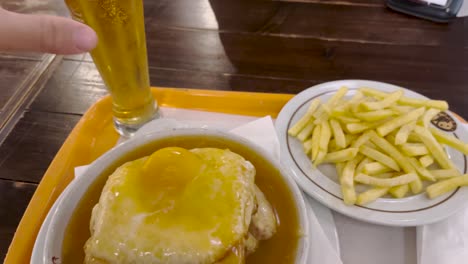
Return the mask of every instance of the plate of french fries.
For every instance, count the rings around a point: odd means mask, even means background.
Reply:
[[[310,88],[297,95],[287,103],[281,111],[276,121],[276,126],[282,150],[281,160],[285,167],[289,168],[300,187],[311,196],[330,208],[354,218],[378,224],[401,226],[415,226],[439,221],[462,209],[468,205],[468,176],[467,172],[468,136],[466,125],[450,112],[448,103],[441,100],[431,99],[407,89],[393,85],[379,82],[359,80],[344,80],[325,83]]]

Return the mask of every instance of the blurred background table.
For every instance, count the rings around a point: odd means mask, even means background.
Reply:
[[[244,0],[145,0],[145,18],[151,85],[156,86],[281,93],[297,93],[315,84],[338,79],[368,79],[392,83],[412,89],[429,97],[447,100],[452,110],[468,118],[468,38],[468,19],[458,19],[449,24],[436,24],[390,11],[382,0],[280,0],[276,1]],[[104,85],[89,55],[62,56],[35,54],[0,54],[0,259],[4,258],[15,229],[39,181],[68,134],[89,106],[106,93]],[[26,13],[68,14],[62,0],[0,0],[0,6],[10,10]]]

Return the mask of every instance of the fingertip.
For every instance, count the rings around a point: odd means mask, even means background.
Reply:
[[[77,26],[73,33],[73,41],[76,49],[82,52],[86,52],[90,51],[96,47],[97,43],[97,36],[94,30],[89,27],[89,26],[82,24],[78,26]]]

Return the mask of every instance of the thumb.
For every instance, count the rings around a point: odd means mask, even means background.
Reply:
[[[19,14],[7,11],[0,8],[0,36],[2,36],[0,40],[0,51],[23,51],[40,52],[60,54],[74,54],[86,52],[91,50],[97,45],[97,37],[95,32],[89,27],[83,24],[73,20],[61,17],[44,15],[31,15]]]

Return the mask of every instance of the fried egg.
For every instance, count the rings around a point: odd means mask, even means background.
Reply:
[[[109,177],[103,189],[98,203],[93,209],[90,224],[91,236],[85,245],[85,263],[106,263],[111,264],[124,263],[226,263],[228,259],[234,263],[243,263],[243,254],[233,254],[237,249],[243,251],[244,243],[249,236],[249,226],[257,208],[256,203],[255,168],[249,161],[231,151],[212,148],[204,148],[188,150],[181,148],[171,147],[158,150],[150,156],[123,164]]]

